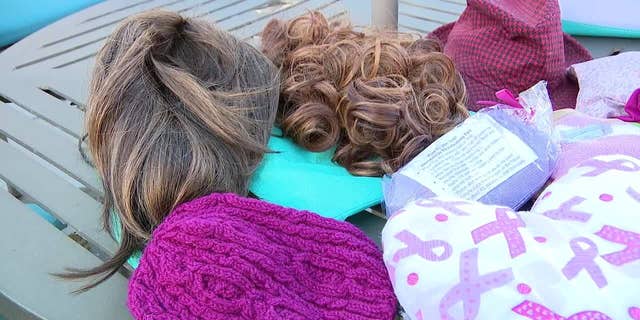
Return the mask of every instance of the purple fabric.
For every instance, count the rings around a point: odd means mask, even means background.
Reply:
[[[549,136],[533,127],[525,124],[520,120],[500,109],[487,109],[484,113],[489,115],[500,124],[518,137],[535,152],[538,158],[479,199],[478,201],[485,204],[507,206],[515,210],[520,208],[538,191],[543,187],[553,172],[558,155],[558,151],[551,141]],[[392,215],[410,201],[421,198],[425,199],[437,196],[431,190],[410,178],[400,174],[393,174],[392,178],[386,177],[383,184],[385,197],[385,208],[388,215]]]
[[[569,73],[573,75],[577,80],[579,84],[579,90],[576,103],[576,110],[594,117],[605,118],[611,118],[625,115],[624,106],[629,99],[633,91],[640,87],[640,52],[635,52],[626,52],[613,56],[604,57],[581,63],[576,64],[569,68]]]
[[[593,117],[577,111],[571,111],[573,112],[561,118],[556,121],[556,125],[561,125],[574,127],[578,128],[596,124],[607,126],[610,126],[616,121],[611,119]]]
[[[613,135],[599,138],[594,140],[590,140],[561,145],[562,150],[555,170],[552,177],[556,179],[566,174],[569,170],[585,160],[598,156],[606,155],[619,154],[631,156],[640,159],[640,136],[634,135]]]
[[[325,218],[310,212],[295,210],[231,194],[212,194],[181,205],[156,229],[129,284],[128,305],[135,319],[155,320],[188,319],[392,319],[396,310],[396,300],[379,249],[362,231],[347,223]]]

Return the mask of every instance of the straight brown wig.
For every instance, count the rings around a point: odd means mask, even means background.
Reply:
[[[179,14],[162,11],[151,11],[128,18],[114,31],[98,54],[91,84],[85,119],[89,150],[104,188],[103,222],[107,231],[112,232],[111,214],[116,214],[121,222],[121,244],[116,254],[102,265],[88,270],[71,269],[64,278],[79,278],[94,277],[95,281],[80,290],[86,290],[104,281],[116,272],[134,251],[141,250],[153,231],[177,205],[214,192],[231,192],[246,196],[250,177],[262,158],[277,111],[279,78],[277,68],[258,50],[205,22],[183,18]]]
[[[439,43],[429,39],[417,39],[407,34],[373,31],[369,33],[358,32],[346,21],[329,22],[320,12],[312,12],[288,21],[271,20],[262,32],[262,50],[282,71],[281,99],[277,121],[284,133],[300,145],[311,151],[324,151],[337,144],[334,160],[356,175],[377,176],[395,171],[408,162],[431,143],[468,117],[464,102],[466,94],[464,83],[451,60],[443,54]]]

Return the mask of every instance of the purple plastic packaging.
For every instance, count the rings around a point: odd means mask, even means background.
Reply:
[[[480,114],[488,115],[501,126],[516,136],[534,152],[537,159],[525,166],[502,182],[478,199],[478,201],[485,204],[507,206],[515,210],[523,206],[534,194],[543,187],[553,172],[558,155],[558,149],[551,139],[548,133],[541,131],[537,127],[514,116],[509,106],[497,106],[483,110]],[[426,198],[444,195],[436,193],[421,183],[402,173],[406,166],[390,176],[386,176],[383,180],[383,190],[387,215],[391,216],[408,202],[418,198]],[[446,166],[457,166],[453,161]],[[473,158],[474,154],[467,155]],[[427,148],[424,152],[430,152]]]

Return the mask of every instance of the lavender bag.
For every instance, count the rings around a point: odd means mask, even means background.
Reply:
[[[558,154],[558,149],[551,139],[549,134],[515,116],[509,106],[494,106],[474,115],[432,144],[408,164],[392,175],[383,178],[383,190],[387,215],[392,215],[407,203],[417,198],[427,198],[437,196],[454,196],[468,200],[475,200],[485,204],[507,206],[516,210],[528,201],[537,191],[543,187],[553,171]]]

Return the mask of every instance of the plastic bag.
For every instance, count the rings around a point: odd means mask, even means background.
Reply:
[[[491,107],[479,110],[479,112],[487,112],[496,109],[501,109],[513,116],[518,118],[525,123],[536,128],[550,136],[552,135],[553,129],[553,111],[552,104],[549,97],[546,85],[547,81],[541,81],[525,91],[521,92],[518,99],[507,89],[496,92],[496,97],[503,102],[496,102],[490,101]]]
[[[399,302],[411,319],[592,319],[640,319],[640,272],[638,256],[632,256],[633,239],[640,237],[640,226],[637,222],[640,197],[640,170],[628,171],[630,167],[640,168],[640,159],[617,155],[595,157],[582,162],[544,190],[530,212],[515,212],[501,207],[485,205],[456,198],[419,199],[406,205],[402,212],[389,219],[381,233],[384,261]],[[602,164],[622,164],[607,171],[599,170]],[[465,312],[470,305],[478,312],[475,316]],[[465,293],[465,289],[480,290],[478,294]],[[575,266],[584,262],[586,270]],[[474,288],[474,283],[488,290]]]
[[[551,138],[552,126],[552,110],[545,83],[541,82],[522,94],[520,99],[514,98],[506,103],[483,109],[437,140],[396,173],[383,179],[383,191],[387,215],[391,216],[407,203],[418,198],[428,198],[438,196],[451,196],[493,205],[500,205],[518,209],[537,193],[545,184],[553,171],[558,154],[558,148]]]

